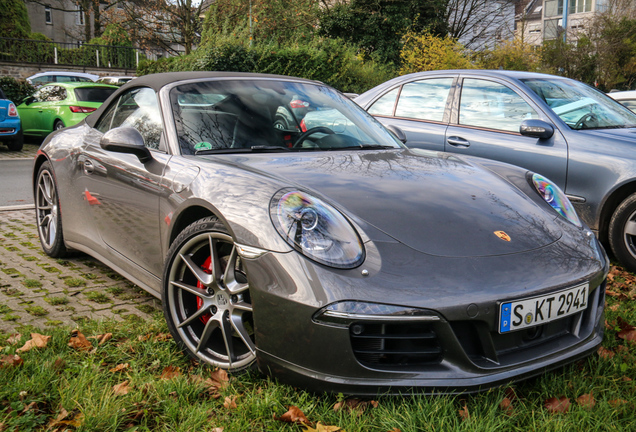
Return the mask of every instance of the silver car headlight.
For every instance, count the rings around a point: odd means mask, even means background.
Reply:
[[[354,268],[361,264],[364,259],[364,250],[360,238],[351,223],[337,210],[320,199],[298,190],[281,190],[273,197],[270,206],[270,216],[275,227],[282,237],[295,249],[307,257],[319,263],[332,267],[343,269]]]
[[[537,191],[548,204],[558,213],[576,226],[581,227],[582,225],[580,220],[576,212],[571,203],[563,191],[554,183],[539,174],[532,174],[532,182]]]

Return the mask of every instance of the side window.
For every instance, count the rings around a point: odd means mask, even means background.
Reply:
[[[453,82],[453,78],[434,78],[425,80],[412,82],[404,85],[399,99],[395,114],[396,117],[402,117],[442,122],[449,93]]]
[[[372,115],[393,116],[394,107],[396,98],[399,91],[399,86],[386,94],[380,98],[369,108],[368,112]]]
[[[67,95],[66,89],[62,87],[54,85],[46,86],[39,90],[37,96],[38,101],[45,102],[53,102],[60,101],[66,99]]]
[[[537,119],[539,114],[513,90],[499,83],[478,79],[464,79],[463,82],[459,113],[459,124],[513,132],[519,132],[520,125],[524,119]]]
[[[138,130],[143,137],[146,147],[153,149],[162,149],[160,144],[162,129],[162,120],[155,91],[149,88],[136,88],[128,91],[120,96],[117,101],[111,105],[95,127],[103,133],[113,128],[120,127],[132,127]]]

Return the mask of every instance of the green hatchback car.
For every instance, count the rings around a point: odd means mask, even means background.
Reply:
[[[17,107],[22,123],[22,127],[25,135],[38,136],[46,136],[52,131],[77,124],[100,106],[119,87],[94,83],[52,83],[40,88],[34,95],[27,98]]]

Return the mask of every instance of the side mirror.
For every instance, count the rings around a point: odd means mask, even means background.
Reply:
[[[28,106],[29,105],[35,101],[35,98],[32,96],[30,96],[23,99],[23,103]]]
[[[407,138],[404,132],[398,127],[394,125],[390,125],[385,127],[400,141],[404,144],[406,144],[407,140]]]
[[[540,120],[530,119],[532,120],[525,120],[521,123],[520,128],[520,134],[526,136],[542,139],[547,139],[553,136],[554,132],[554,127],[550,124],[544,121]]]
[[[136,155],[140,161],[140,162],[145,163],[152,160],[152,156],[148,148],[144,144],[144,140],[141,134],[135,128],[129,127],[121,127],[108,130],[100,140],[100,145],[104,150],[122,153],[128,153]]]

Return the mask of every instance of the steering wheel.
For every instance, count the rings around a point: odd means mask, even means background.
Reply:
[[[301,134],[297,139],[293,145],[294,148],[299,147],[301,143],[311,135],[315,133],[334,134],[334,132],[330,129],[326,127],[322,126],[317,126],[319,127],[314,127]]]
[[[592,113],[588,113],[584,115],[575,123],[574,129],[581,129],[581,128],[584,124],[586,125],[590,122],[594,122],[598,123],[598,117],[594,114]]]

